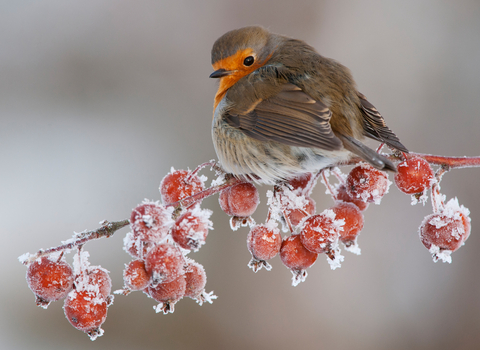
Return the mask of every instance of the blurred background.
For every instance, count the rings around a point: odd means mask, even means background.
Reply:
[[[323,256],[310,270],[306,282],[292,288],[290,272],[275,257],[272,272],[253,273],[247,266],[250,256],[245,243],[248,230],[230,231],[227,216],[219,209],[216,196],[205,201],[203,206],[213,210],[214,230],[209,233],[206,246],[191,256],[205,266],[208,278],[207,291],[214,290],[219,299],[201,307],[188,298],[179,302],[173,315],[154,314],[154,301],[139,293],[116,297],[104,325],[105,335],[92,343],[85,334],[74,329],[65,318],[60,301],[45,310],[37,307],[24,279],[26,268],[17,261],[18,255],[59,244],[77,231],[97,228],[100,220],[123,220],[143,198],[159,199],[158,184],[171,167],[187,168],[215,158],[210,133],[213,99],[218,81],[209,78],[211,45],[223,32],[247,25],[260,24],[276,32],[305,40],[325,56],[334,58],[350,68],[360,89],[381,112],[389,125],[411,151],[447,155],[480,155],[480,4],[479,0],[329,1],[308,0],[286,1],[178,1],[65,1],[0,1],[0,232],[3,242],[1,246],[0,343],[2,349],[261,349],[477,349],[480,341],[480,279],[478,268],[480,201],[478,182],[480,169],[459,169],[445,175],[441,190],[449,198],[455,197],[471,211],[473,231],[466,245],[453,254],[453,264],[435,263],[419,240],[417,230],[424,216],[431,213],[431,205],[411,207],[410,200],[393,186],[380,207],[372,205],[365,213],[365,226],[359,240],[362,256],[346,253],[342,268],[332,272]],[[92,263],[110,269],[115,290],[122,287],[122,269],[131,258],[121,249],[125,228],[113,237],[86,244]],[[319,183],[314,196],[319,212],[333,204]],[[263,222],[266,211],[265,186],[261,187],[262,202],[254,218]]]

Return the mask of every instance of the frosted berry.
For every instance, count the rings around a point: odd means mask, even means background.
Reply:
[[[305,173],[300,175],[289,180],[288,179],[288,184],[290,188],[295,194],[300,195],[308,195],[309,190],[311,190],[311,183],[313,179],[313,174],[311,173]]]
[[[441,259],[445,262],[451,262],[450,254],[462,246],[470,234],[471,226],[468,209],[463,206],[459,206],[456,198],[449,201],[442,212],[429,215],[424,219],[419,229],[420,238],[424,246],[432,253],[434,261]]]
[[[303,207],[302,209],[286,209],[285,212],[290,222],[293,226],[296,226],[307,216],[313,215],[315,213],[316,205],[314,200],[309,197],[305,197],[306,203]]]
[[[220,193],[219,200],[220,205],[223,211],[230,216],[247,217],[254,213],[259,203],[259,196],[258,191],[254,185],[250,183],[240,183],[224,190]]]
[[[364,201],[365,202],[373,202],[376,204],[380,204],[381,199],[388,191],[391,182],[389,181],[386,173],[376,169],[368,164],[360,164],[353,168],[348,175],[346,181],[346,189],[348,194],[353,197]]]
[[[279,253],[282,241],[282,239],[279,230],[275,225],[267,224],[265,225],[257,225],[252,228],[249,233],[247,237],[247,246],[254,259],[261,261],[269,260],[276,256]]]
[[[344,243],[346,247],[349,247],[356,244],[356,240],[358,235],[362,229],[364,224],[364,219],[363,215],[360,210],[355,204],[346,202],[337,202],[331,209],[335,214],[336,220],[344,220],[343,230],[339,231],[340,236],[340,240]]]
[[[112,286],[112,282],[107,270],[99,266],[90,266],[84,273],[86,277],[86,283],[88,284],[87,288],[92,288],[100,293],[104,298],[108,298],[111,292]],[[76,289],[79,290],[76,280]]]
[[[64,312],[66,317],[73,327],[84,332],[88,333],[93,341],[97,336],[101,336],[104,332],[99,328],[105,321],[107,314],[107,301],[94,292],[72,290],[65,299],[64,308]]]
[[[181,275],[172,281],[161,283],[154,287],[150,285],[147,289],[147,294],[161,304],[156,308],[157,312],[163,311],[164,314],[170,313],[174,313],[174,307],[175,303],[182,299],[185,293],[186,287],[185,275]]]
[[[171,233],[173,240],[181,247],[188,250],[198,251],[200,247],[204,244],[208,233],[208,229],[213,225],[209,219],[212,211],[206,210],[202,210],[197,207],[192,211],[188,211],[177,219]]]
[[[394,177],[396,185],[401,191],[407,194],[423,193],[430,185],[434,177],[433,171],[429,163],[422,158],[414,157],[402,162],[397,165],[397,172]]]
[[[130,220],[130,224],[134,235],[138,236],[141,241],[152,242],[159,242],[167,236],[169,230],[173,223],[172,217],[172,209],[160,205],[156,203],[147,202],[140,205],[133,209]]]
[[[369,203],[365,202],[361,199],[356,198],[348,194],[345,185],[342,185],[338,187],[336,195],[336,200],[346,202],[352,203],[354,204],[362,211],[366,210],[368,207]]]
[[[162,198],[163,204],[167,205],[188,197],[203,190],[204,188],[204,182],[195,174],[192,175],[188,170],[176,170],[166,175],[162,180],[160,186],[160,191]]]
[[[144,259],[150,249],[154,246],[154,242],[146,242],[141,240],[138,235],[132,232],[128,232],[124,239],[124,250],[128,253],[134,258]]]
[[[141,290],[145,289],[148,285],[150,281],[150,277],[146,271],[144,262],[141,260],[133,260],[128,264],[124,270],[123,275],[125,286],[131,290],[138,291],[136,290]]]
[[[46,308],[50,302],[64,298],[72,290],[74,278],[73,271],[69,264],[62,260],[58,261],[58,258],[45,256],[32,262],[28,267],[26,277],[28,285],[36,297],[37,305]]]
[[[323,213],[312,216],[305,220],[300,236],[303,246],[310,251],[316,253],[325,253],[333,260],[335,259],[334,252],[335,245],[338,241],[340,230],[343,228],[344,222],[343,220],[337,220],[335,214],[332,210],[325,210]]]
[[[185,262],[184,258],[180,250],[171,244],[165,243],[156,246],[149,251],[145,259],[145,268],[152,280],[152,285],[155,286],[160,283],[166,283],[175,280],[178,276],[183,275],[184,271],[183,269]]]
[[[203,266],[200,264],[190,259],[185,269],[185,279],[186,281],[185,296],[196,300],[201,299],[206,283],[206,274]]]
[[[307,275],[306,269],[314,264],[318,256],[319,255],[306,249],[301,242],[300,235],[296,234],[285,238],[282,243],[280,251],[280,257],[283,264],[292,271],[293,276],[291,284],[295,286],[304,281]]]

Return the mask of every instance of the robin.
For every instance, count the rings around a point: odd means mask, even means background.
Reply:
[[[359,141],[365,137],[379,141],[399,151],[408,152],[396,136],[386,125],[382,116],[363,94],[358,91],[349,69],[332,59],[324,57],[303,41],[272,33],[259,26],[250,26],[227,32],[214,43],[211,54],[214,71],[209,77],[220,79],[219,87],[215,97],[212,130],[213,143],[220,162],[225,171],[243,179],[260,183],[274,184],[306,172],[313,172],[348,161],[354,154],[379,169],[397,171],[392,162]]]

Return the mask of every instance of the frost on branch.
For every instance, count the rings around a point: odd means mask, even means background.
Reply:
[[[307,278],[307,269],[315,263],[319,254],[325,254],[331,269],[337,269],[344,260],[339,243],[346,251],[359,255],[358,238],[364,224],[363,213],[370,203],[378,204],[390,188],[389,175],[355,159],[349,165],[355,165],[348,174],[343,174],[338,167],[323,170],[316,174],[306,173],[278,184],[267,192],[268,213],[264,222],[256,224],[252,216],[259,204],[259,195],[255,186],[225,173],[213,161],[202,164],[192,171],[172,169],[162,180],[160,186],[161,202],[145,200],[133,209],[129,220],[114,222],[102,221],[99,229],[77,233],[59,246],[20,256],[18,260],[27,266],[27,283],[35,296],[37,305],[46,308],[50,302],[63,299],[65,316],[74,327],[86,333],[93,341],[104,333],[101,327],[106,319],[108,307],[114,302],[111,293],[112,282],[107,271],[100,266],[90,266],[89,255],[82,247],[88,242],[107,237],[129,224],[131,230],[124,238],[124,250],[133,258],[125,267],[123,277],[124,288],[113,293],[127,295],[134,291],[141,291],[158,303],[153,310],[166,314],[174,312],[177,303],[186,296],[201,305],[217,298],[212,292],[205,292],[207,277],[203,266],[189,257],[190,253],[198,251],[206,242],[209,230],[214,229],[210,217],[213,211],[201,208],[202,199],[219,193],[219,205],[230,218],[232,231],[249,224],[250,228],[247,238],[247,247],[252,256],[248,266],[256,273],[263,267],[269,272],[272,268],[268,261],[279,254],[282,262],[292,273],[292,285],[296,286]],[[454,198],[445,203],[445,196],[440,193],[440,182],[445,173],[454,168],[480,166],[480,157],[444,157],[409,153],[386,155],[397,164],[395,183],[402,192],[412,196],[413,202],[425,201],[430,192],[433,213],[425,217],[419,229],[420,239],[436,261],[451,262],[451,254],[464,244],[471,231],[470,212]],[[334,204],[317,215],[315,201],[310,197],[319,177]],[[217,178],[212,181],[210,188],[205,188],[206,177],[197,173],[208,165],[215,171]],[[65,255],[76,249],[73,259],[73,268],[66,262]],[[336,181],[332,185],[328,179],[332,176]],[[434,174],[431,165],[439,166]],[[279,226],[286,235],[282,237]]]

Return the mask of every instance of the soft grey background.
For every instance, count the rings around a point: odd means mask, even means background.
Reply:
[[[117,220],[129,217],[129,211],[144,198],[159,199],[158,184],[171,167],[189,168],[215,157],[210,137],[211,110],[217,82],[210,79],[210,50],[214,40],[228,30],[251,24],[262,24],[271,30],[306,40],[326,56],[337,59],[351,69],[361,91],[369,97],[407,147],[414,151],[447,155],[480,155],[480,4],[479,0],[332,1],[229,1],[12,1],[0,1],[0,219],[1,244],[0,345],[1,349],[293,349],[478,349],[480,338],[480,279],[478,268],[480,201],[477,169],[456,170],[446,175],[441,188],[448,198],[456,196],[472,212],[473,232],[466,245],[453,255],[453,264],[434,263],[418,238],[417,229],[423,217],[431,212],[431,205],[410,207],[410,199],[393,187],[381,206],[371,206],[366,213],[366,224],[359,240],[363,253],[359,258],[348,253],[341,269],[332,272],[322,256],[310,271],[307,281],[295,288],[290,285],[290,272],[275,258],[273,271],[254,274],[246,265],[250,257],[245,245],[246,229],[232,233],[214,197],[203,203],[214,211],[214,227],[204,248],[192,256],[205,266],[208,276],[207,290],[214,290],[220,299],[201,308],[189,299],[181,300],[172,316],[153,313],[154,302],[139,292],[127,297],[117,296],[104,325],[105,335],[92,343],[87,336],[71,327],[63,315],[62,301],[51,305],[48,310],[38,309],[24,279],[25,269],[15,258],[23,253],[58,244],[76,231],[96,228],[101,219]],[[115,289],[122,287],[122,270],[129,257],[122,249],[123,229],[115,237],[87,244],[92,264],[100,264],[111,271]],[[320,211],[332,204],[320,184],[314,196]],[[263,221],[266,201],[264,197],[256,220]]]

